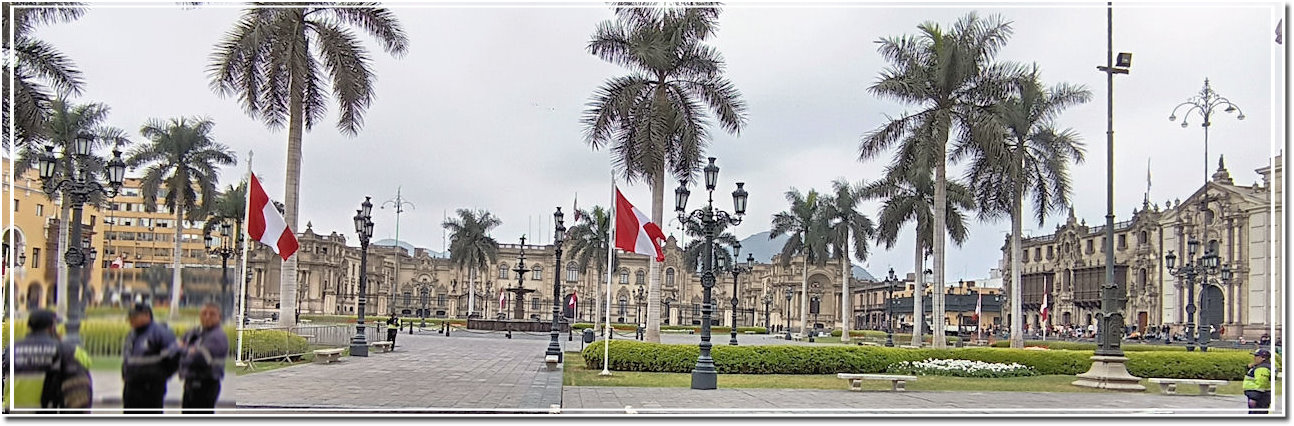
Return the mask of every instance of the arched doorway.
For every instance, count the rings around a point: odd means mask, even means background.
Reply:
[[[1202,291],[1201,302],[1201,322],[1207,330],[1207,326],[1213,326],[1213,332],[1209,338],[1219,339],[1224,317],[1224,298],[1222,290],[1214,285],[1205,285]]]
[[[39,284],[34,282],[28,286],[27,293],[26,292],[27,310],[33,310],[41,308],[41,301],[43,298],[43,287]]]

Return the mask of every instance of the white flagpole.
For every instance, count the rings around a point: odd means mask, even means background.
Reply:
[[[609,347],[612,330],[610,321],[612,292],[611,287],[614,265],[615,236],[616,196],[616,189],[613,169],[611,183],[612,183],[610,215],[609,220],[608,252],[607,273],[607,294],[606,313],[604,333],[604,368],[599,375],[606,376],[611,375],[609,368]]]
[[[242,247],[241,269],[239,291],[238,313],[236,366],[244,366],[243,356],[244,326],[246,322],[246,294],[248,254],[251,243],[248,231],[249,224],[252,162],[253,152],[249,150],[247,161],[248,170],[245,180],[246,184],[245,195],[245,209],[243,219],[243,229],[240,230],[243,238]]]

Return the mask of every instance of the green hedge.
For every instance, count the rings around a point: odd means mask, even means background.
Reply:
[[[663,325],[659,328],[663,331],[671,330],[682,331],[693,331],[697,333],[701,331],[701,326],[685,325]],[[636,325],[632,324],[613,323],[612,328],[616,330],[629,331],[636,331]],[[763,334],[767,332],[767,329],[763,327],[738,327],[738,332],[743,333],[747,331]],[[601,324],[595,325],[591,323],[575,323],[571,326],[577,330],[589,328],[601,328]],[[711,328],[713,334],[723,334],[730,333],[731,329],[725,326],[715,326]]]
[[[280,330],[244,330],[244,340],[243,355],[244,359],[251,359],[294,354],[302,354],[307,352],[308,344],[305,338]],[[236,344],[231,344],[231,350],[235,350]]]
[[[1094,351],[1098,345],[1093,343],[1062,341],[1053,341],[1029,340],[1024,342],[1026,347],[1030,346],[1045,347],[1049,349],[1071,350]],[[1150,344],[1135,344],[1123,343],[1120,346],[1124,352],[1169,351],[1185,351],[1185,346]],[[1215,351],[1229,352],[1246,351],[1250,349],[1240,349],[1229,347],[1209,347],[1210,352]],[[999,340],[992,345],[993,347],[1006,348],[1010,346],[1009,340]]]
[[[82,341],[81,345],[91,356],[121,356],[122,347],[130,329],[124,321],[91,319],[82,322],[81,333]],[[244,355],[254,352],[257,357],[279,355],[304,352],[307,347],[306,339],[280,330],[244,330]],[[230,345],[229,356],[234,356],[237,351],[237,329],[231,325],[223,327]],[[170,327],[178,338],[197,324],[175,324]],[[26,324],[21,323],[14,331],[17,338],[21,340],[28,332]],[[8,344],[9,324],[7,322],[0,326],[6,348]],[[60,333],[65,333],[65,329],[60,325]]]
[[[1087,371],[1091,364],[1092,352],[1065,350],[1019,350],[992,348],[930,349],[914,349],[856,346],[820,346],[786,345],[738,346],[714,345],[712,352],[717,371],[727,374],[831,374],[843,372],[862,373],[884,373],[890,365],[904,361],[919,361],[930,358],[941,359],[962,359],[998,363],[1017,363],[1031,367],[1040,375],[1076,375]],[[1129,374],[1140,377],[1149,377],[1242,380],[1252,357],[1245,353],[1232,351],[1203,353],[1137,352],[1127,354]],[[620,340],[613,340],[609,349],[611,369],[622,371],[664,372],[687,373],[694,368],[699,351],[696,345],[672,345]],[[587,367],[600,369],[602,364],[603,340],[586,347],[582,354]]]

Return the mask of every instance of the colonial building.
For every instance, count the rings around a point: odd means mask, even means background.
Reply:
[[[1232,339],[1242,335],[1255,339],[1271,326],[1269,313],[1280,316],[1269,300],[1280,300],[1280,275],[1271,275],[1272,265],[1281,265],[1278,251],[1274,250],[1271,236],[1281,232],[1271,219],[1279,216],[1281,209],[1270,200],[1280,200],[1279,187],[1272,187],[1281,177],[1280,157],[1276,157],[1276,167],[1257,169],[1263,180],[1250,186],[1236,186],[1221,161],[1213,179],[1185,201],[1166,202],[1164,208],[1145,200],[1139,209],[1133,209],[1130,221],[1115,223],[1115,280],[1124,290],[1126,323],[1139,329],[1167,324],[1178,328],[1185,323],[1186,285],[1168,271],[1164,256],[1171,250],[1184,262],[1187,237],[1194,236],[1208,247],[1217,247],[1223,262],[1235,272],[1229,284],[1215,278],[1196,290],[1199,322],[1214,325],[1218,337]],[[1040,310],[1045,293],[1051,310],[1050,325],[1094,325],[1100,308],[1100,286],[1105,280],[1105,226],[1089,226],[1076,218],[1072,208],[1067,221],[1052,234],[1022,240],[1021,298],[1026,327],[1036,329],[1041,326]],[[1011,260],[1009,235],[1003,246],[1002,270],[1009,271]],[[1008,295],[1012,284],[1008,274],[1003,287]],[[1009,321],[1009,299],[1003,303]]]
[[[896,332],[910,331],[915,323],[913,296],[916,291],[916,274],[909,273],[890,290],[885,282],[864,282],[851,290],[855,296],[853,305],[856,318],[854,329],[886,330],[887,316],[892,314]],[[1001,324],[1002,301],[1000,283],[993,278],[986,280],[961,280],[945,285],[945,311],[942,317],[948,330],[956,330],[959,325],[970,331],[977,324],[987,326]],[[922,306],[925,334],[931,331],[933,313],[933,286],[925,282],[923,293]],[[979,322],[974,319],[977,304],[980,309]]]
[[[515,294],[508,289],[527,289],[520,310],[524,319],[551,318],[553,278],[559,280],[564,308],[573,292],[577,295],[575,314],[578,321],[591,321],[605,317],[607,271],[580,268],[567,251],[559,268],[552,245],[524,245],[526,275],[519,277],[516,269],[523,247],[518,244],[500,244],[496,262],[472,274],[455,266],[450,259],[430,256],[425,249],[408,250],[386,246],[369,248],[366,314],[441,317],[467,317],[468,313],[493,318],[502,313],[511,319],[518,306]],[[841,299],[839,262],[808,266],[808,295],[802,290],[804,261],[799,257],[783,268],[776,256],[768,263],[757,263],[751,272],[738,275],[736,321],[739,326],[765,325],[765,315],[776,326],[789,317],[793,328],[800,328],[801,302],[807,297],[809,326],[830,329],[839,327]],[[300,233],[298,305],[302,314],[355,314],[358,301],[360,250],[336,232],[320,236],[308,222],[305,231]],[[678,241],[672,237],[666,241],[661,293],[664,324],[699,324],[701,319],[702,288],[699,274],[686,270]],[[646,300],[635,297],[646,292],[648,257],[635,254],[620,254],[615,270],[611,274],[611,321],[629,323],[645,320]],[[269,248],[257,244],[249,258],[248,306],[252,315],[269,316],[279,302],[279,259]],[[733,275],[719,272],[713,292],[715,311],[713,325],[733,324]],[[765,314],[764,294],[772,295],[771,312]],[[787,287],[793,293],[789,308],[785,297]],[[398,280],[395,257],[400,255]]]

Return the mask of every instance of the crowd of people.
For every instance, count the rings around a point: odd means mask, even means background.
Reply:
[[[207,303],[200,312],[200,326],[191,329],[178,339],[169,328],[155,321],[150,305],[140,303],[133,306],[126,315],[131,329],[123,342],[121,370],[123,414],[162,414],[164,407],[168,381],[177,374],[183,383],[182,413],[213,413],[225,373],[225,358],[229,351],[229,343],[221,325],[221,309],[217,304]],[[27,320],[29,331],[25,338],[14,343],[11,360],[8,350],[4,355],[5,372],[12,363],[15,372],[12,399],[14,411],[28,411],[56,409],[60,412],[82,412],[93,407],[93,379],[90,369],[92,360],[83,349],[63,340],[58,331],[59,319],[54,312],[42,309],[31,312]]]

